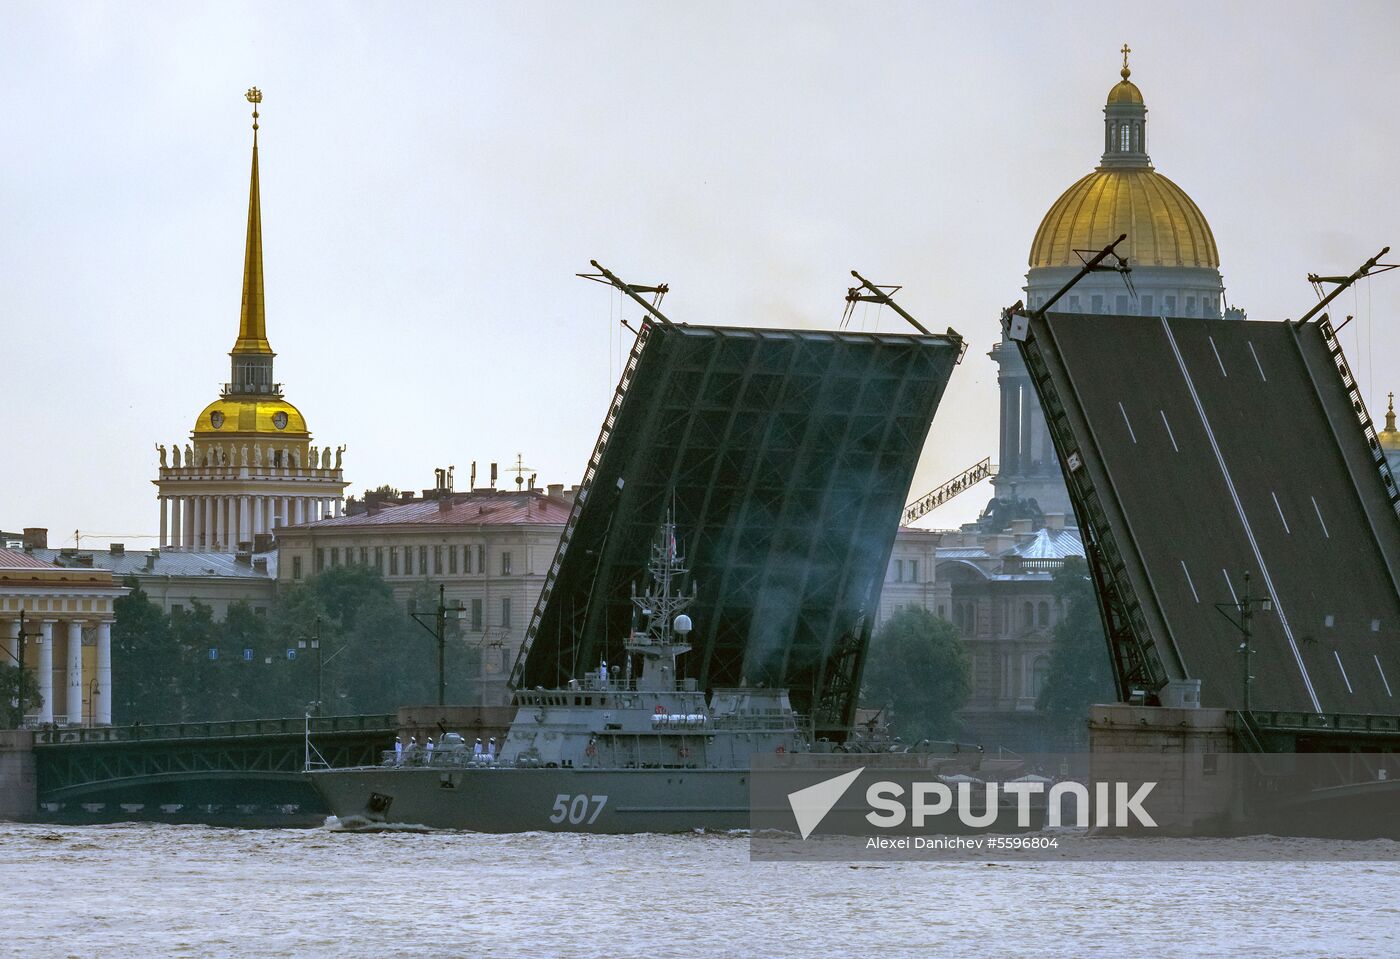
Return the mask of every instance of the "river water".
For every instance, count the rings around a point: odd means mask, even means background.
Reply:
[[[631,836],[344,833],[328,830],[241,830],[169,825],[49,826],[0,823],[0,874],[7,891],[0,909],[0,956],[33,957],[526,957],[711,957],[1154,956],[1323,957],[1400,955],[1400,863],[1390,862],[1262,862],[816,863],[750,862],[747,835]]]

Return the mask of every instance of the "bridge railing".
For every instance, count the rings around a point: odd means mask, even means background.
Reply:
[[[35,745],[81,743],[131,742],[242,737],[259,737],[282,734],[302,734],[308,725],[305,717],[283,718],[121,726],[38,730],[35,734]],[[397,717],[393,714],[376,714],[311,718],[310,731],[312,735],[342,732],[391,732],[397,729]]]

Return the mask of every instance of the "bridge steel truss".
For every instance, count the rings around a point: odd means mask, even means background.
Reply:
[[[304,718],[39,731],[34,738],[39,801],[62,801],[121,791],[136,786],[204,780],[299,780],[303,777],[307,750]],[[382,751],[390,746],[398,724],[394,715],[323,717],[311,720],[312,759],[336,767],[376,764]]]
[[[514,688],[554,687],[624,658],[623,643],[633,625],[632,587],[645,568],[651,542],[668,509],[674,508],[680,544],[699,590],[691,652],[680,660],[679,671],[704,689],[745,684],[788,687],[796,709],[812,717],[817,734],[841,739],[854,717],[860,675],[890,551],[916,464],[963,341],[957,334],[915,335],[646,324],[626,366],[513,672]]]

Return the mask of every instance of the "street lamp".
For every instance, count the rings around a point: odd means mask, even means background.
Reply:
[[[323,698],[323,672],[325,663],[333,659],[348,647],[343,646],[328,658],[324,657],[321,642],[321,616],[316,616],[314,630],[309,640],[311,649],[315,650],[317,655],[317,693],[314,705],[316,718],[320,718],[322,714]],[[308,640],[304,638],[299,641],[300,648],[306,648]]]
[[[25,628],[25,612],[22,608],[19,615],[19,629],[17,637],[17,648],[16,653],[10,653],[8,647],[4,648],[6,655],[13,659],[19,672],[17,695],[12,702],[12,708],[16,710],[16,728],[21,728],[23,724],[23,701],[24,679],[26,671],[25,660],[25,644],[27,639],[33,638],[37,644],[41,644],[43,640],[42,633],[28,634]]]
[[[446,623],[449,616],[455,622],[461,621],[465,615],[462,601],[458,599],[452,608],[445,605],[445,585],[439,585],[439,601],[433,616],[433,625],[429,626],[425,620],[428,615],[411,611],[410,616],[421,626],[436,637],[438,649],[438,706],[444,706],[446,685],[445,676],[445,643]]]
[[[1255,607],[1264,612],[1271,612],[1273,608],[1272,597],[1252,598],[1250,594],[1250,575],[1247,571],[1244,575],[1243,594],[1233,603],[1215,603],[1215,607],[1243,636],[1238,650],[1243,654],[1243,714],[1250,714],[1250,690],[1253,677],[1251,673],[1252,637],[1252,618]]]

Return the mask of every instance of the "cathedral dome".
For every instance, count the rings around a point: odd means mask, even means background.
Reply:
[[[1215,240],[1206,219],[1191,198],[1171,180],[1149,168],[1099,169],[1076,182],[1056,201],[1039,226],[1029,255],[1030,268],[1082,266],[1074,250],[1099,250],[1124,233],[1128,237],[1117,249],[1132,265],[1174,267],[1218,268],[1220,264]]]
[[[212,440],[221,436],[244,436],[261,434],[303,440],[309,438],[304,416],[293,405],[278,397],[227,396],[209,404],[199,415],[194,428],[195,438]]]
[[[1099,250],[1124,233],[1127,239],[1116,249],[1134,266],[1217,270],[1220,258],[1209,225],[1198,207],[1178,185],[1154,170],[1147,152],[1147,109],[1140,90],[1130,79],[1126,44],[1120,82],[1110,89],[1104,109],[1104,150],[1099,168],[1076,182],[1052,205],[1035,234],[1029,257],[1030,268],[1081,267],[1082,261],[1075,250]]]

